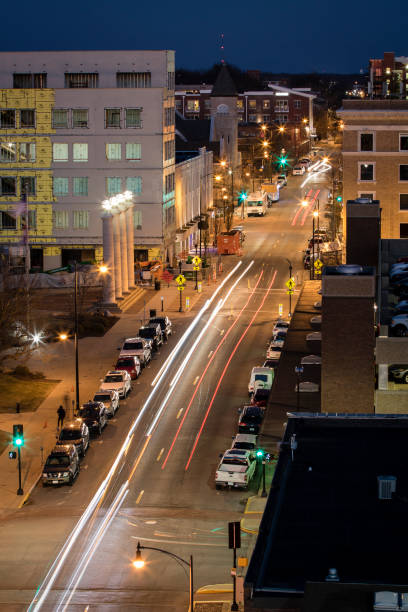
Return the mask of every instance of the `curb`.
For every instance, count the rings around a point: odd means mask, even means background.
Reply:
[[[16,508],[20,509],[27,503],[30,496],[32,492],[37,485],[41,477],[42,469],[42,467],[39,474],[39,475],[35,477],[35,479],[32,485],[29,490],[24,496],[21,502]]]
[[[209,585],[201,587],[200,588],[196,590],[196,594],[204,594],[202,593],[211,594],[224,594],[233,593],[233,589],[232,585],[228,584],[223,585],[223,584],[219,585]],[[205,602],[200,602],[203,603]]]

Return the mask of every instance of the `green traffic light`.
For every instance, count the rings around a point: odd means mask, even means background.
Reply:
[[[286,166],[288,162],[287,160],[287,156],[282,156],[278,158],[279,162],[279,165],[282,167]]]
[[[16,438],[15,441],[15,445],[18,446],[22,446],[23,442],[24,441],[20,438]]]
[[[340,196],[339,196],[336,198],[337,202],[341,202],[342,201],[342,197]]]
[[[260,449],[256,451],[256,456],[258,457],[262,457],[264,455],[264,451]]]

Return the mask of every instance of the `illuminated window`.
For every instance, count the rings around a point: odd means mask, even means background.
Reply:
[[[56,162],[63,162],[68,161],[68,144],[66,143],[53,143],[53,161]]]
[[[72,195],[75,196],[88,196],[88,177],[73,177],[72,182],[73,180],[72,189]]]
[[[121,158],[121,144],[119,143],[106,143],[106,156],[107,160],[120,160]]]
[[[73,161],[76,162],[84,162],[88,161],[88,144],[86,143],[74,143],[73,146]]]
[[[64,196],[68,195],[68,178],[64,177],[54,177],[53,180],[53,195],[56,196]]]
[[[138,177],[127,177],[126,180],[126,190],[130,191],[134,194],[139,195],[142,191],[142,179],[139,175]]]
[[[130,161],[136,161],[141,159],[141,144],[139,143],[126,143],[126,159]]]
[[[187,111],[194,112],[199,112],[200,108],[200,105],[199,100],[197,100],[187,99]]]
[[[25,161],[30,162],[34,162],[36,159],[36,144],[34,143],[19,143],[19,161],[21,162]]]
[[[256,109],[257,105],[257,103],[256,99],[251,99],[253,100],[249,100],[248,105],[250,109]]]
[[[263,108],[264,110],[269,109],[270,109],[270,100],[268,99],[264,99],[263,102]]]
[[[16,161],[16,145],[15,143],[7,142],[1,142],[0,145],[0,162],[12,162]]]

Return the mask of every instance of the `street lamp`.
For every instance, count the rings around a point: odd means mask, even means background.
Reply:
[[[175,554],[166,550],[160,548],[147,546],[141,546],[138,541],[136,552],[136,556],[132,564],[136,569],[140,569],[144,568],[145,563],[142,558],[141,551],[142,549],[147,550],[151,550],[159,552],[169,556],[173,558],[179,562],[189,567],[189,592],[190,612],[193,612],[194,608],[194,601],[193,578],[193,557],[194,556],[190,555],[190,561],[187,561]]]
[[[289,319],[292,315],[292,308],[291,304],[292,292],[293,291],[291,287],[288,288],[289,298],[289,315],[288,313]],[[292,278],[292,271],[293,269],[291,261],[288,259],[285,260],[288,262],[289,268],[289,280],[293,279]]]
[[[295,371],[297,378],[297,388],[296,386],[297,394],[297,410],[299,413],[300,403],[300,378],[303,373],[304,369],[303,366],[299,365],[300,366],[295,366]]]
[[[318,211],[314,210],[316,211],[313,211],[313,215],[312,219],[313,219],[312,240],[313,244],[312,255],[312,260],[310,268],[310,279],[314,278],[314,273],[315,253],[315,221],[317,217],[318,219]]]

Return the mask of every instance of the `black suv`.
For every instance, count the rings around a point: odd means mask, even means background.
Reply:
[[[151,318],[149,321],[149,326],[159,324],[164,338],[167,341],[172,332],[172,324],[170,320],[167,316],[161,316],[163,317],[159,317]]]
[[[108,421],[108,415],[105,407],[102,402],[97,402],[89,401],[82,406],[79,412],[79,417],[85,422],[88,427],[90,432],[95,433],[101,434],[102,430],[106,425]]]
[[[47,459],[43,469],[42,480],[43,486],[65,484],[72,486],[74,479],[78,476],[80,469],[80,463],[78,453],[75,446],[72,444],[65,444],[67,445],[56,446],[51,452]]]
[[[153,349],[157,351],[159,347],[163,344],[163,337],[160,325],[155,323],[154,323],[140,328],[138,334],[142,338],[150,340],[153,342]]]
[[[252,405],[246,405],[240,411],[240,415],[238,423],[238,429],[239,433],[244,433],[259,434],[260,428],[263,420],[264,412],[263,408],[258,406]]]
[[[77,420],[65,424],[59,434],[57,441],[57,445],[74,444],[80,456],[84,456],[85,453],[89,446],[89,429],[85,422],[81,419],[75,419]]]

